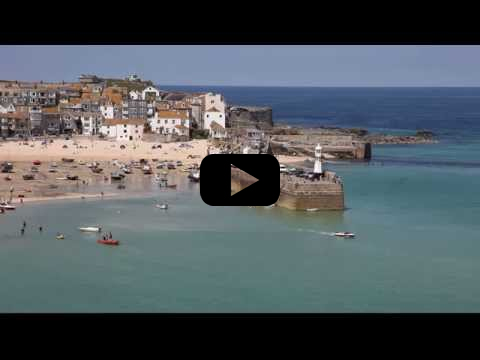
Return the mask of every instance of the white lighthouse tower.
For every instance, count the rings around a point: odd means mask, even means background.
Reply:
[[[319,143],[315,148],[315,159],[314,170],[314,174],[319,175],[323,173],[322,164],[321,158],[322,148]]]

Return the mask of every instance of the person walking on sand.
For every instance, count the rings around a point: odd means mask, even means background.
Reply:
[[[25,230],[23,227],[21,230],[21,234],[23,237]]]
[[[23,228],[26,228],[26,221],[23,221]]]
[[[39,226],[39,232],[42,232],[43,228],[42,226]]]

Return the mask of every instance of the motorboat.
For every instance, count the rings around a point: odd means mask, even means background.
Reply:
[[[334,235],[338,237],[352,238],[356,235],[350,232],[335,232]]]
[[[162,203],[164,204],[156,204],[155,207],[160,209],[164,209],[164,210],[168,209],[168,204],[166,203]]]
[[[74,159],[72,158],[62,158],[62,161],[65,162],[69,163],[74,162]]]
[[[153,173],[152,168],[148,165],[144,165],[146,166],[143,166],[142,170],[145,175],[149,175]]]
[[[191,181],[195,182],[199,182],[200,180],[200,172],[198,171],[193,171],[195,172],[191,172],[189,176],[188,176]]]
[[[268,206],[265,206],[265,208],[272,208],[276,206],[276,204],[272,204]]]
[[[1,203],[0,204],[0,208],[6,210],[14,210],[17,208],[13,205],[9,204],[5,202]]]
[[[124,167],[120,169],[126,174],[130,174],[132,173],[131,169],[127,167]]]
[[[101,232],[102,227],[96,226],[97,227],[91,226],[93,227],[80,227],[77,229],[83,232]]]
[[[50,167],[56,168],[57,166],[58,168],[58,164],[56,162],[52,162],[50,165]]]
[[[22,176],[24,180],[34,180],[34,175],[32,174],[26,174]]]
[[[305,210],[308,212],[315,212],[319,210],[319,208],[309,208]]]
[[[58,234],[57,236],[56,234],[56,239],[59,240],[63,240],[65,238],[63,234]]]
[[[35,160],[31,163],[33,163],[33,165],[38,165],[36,166],[41,165],[41,161],[37,160]]]
[[[120,244],[119,240],[109,239],[99,239],[98,238],[97,243],[105,245],[112,245],[116,246]]]
[[[86,164],[85,161],[81,160],[77,162],[79,163],[77,164],[81,165],[85,165]]]
[[[66,175],[67,180],[77,180],[79,179],[77,175]]]
[[[59,171],[55,168],[50,168],[49,167],[48,172],[53,173],[55,173]]]
[[[38,174],[39,170],[38,167],[34,166],[32,166],[30,170],[32,173],[35,172],[37,172]]]

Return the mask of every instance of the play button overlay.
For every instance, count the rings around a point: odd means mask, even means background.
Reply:
[[[235,195],[246,187],[247,187],[258,181],[258,179],[254,177],[240,169],[237,168],[240,176],[246,177],[247,181],[248,182],[244,183],[245,187],[240,187],[243,185],[239,184],[237,187],[237,185],[233,185],[233,187],[231,183],[231,196]],[[235,169],[235,165],[231,164],[231,177],[236,175],[232,173],[232,169]]]
[[[266,154],[213,154],[204,158],[200,166],[200,172],[201,176],[200,185],[200,194],[204,202],[209,205],[216,206],[268,206],[273,204],[278,200],[280,193],[280,169],[278,161],[274,156]]]

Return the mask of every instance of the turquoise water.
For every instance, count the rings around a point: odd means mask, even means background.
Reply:
[[[480,198],[478,188],[480,173],[480,88],[362,88],[247,88],[225,87],[208,89],[223,92],[229,103],[273,106],[274,119],[300,125],[354,126],[387,133],[410,134],[418,129],[431,129],[440,136],[441,143],[429,145],[374,146],[371,163],[326,164],[344,179],[347,210],[343,212],[304,213],[275,208],[208,207],[199,198],[198,185],[179,180],[179,192],[162,192],[147,180],[126,186],[136,190],[136,197],[24,205],[12,213],[0,215],[0,312],[480,312]],[[101,224],[123,243],[116,248],[97,245],[95,236],[76,232],[77,226]],[[351,240],[331,237],[333,231],[352,231],[358,236]],[[168,200],[171,206],[166,212],[153,207],[156,200]],[[23,237],[18,233],[25,218],[28,230]],[[54,239],[56,231],[65,232],[66,240]],[[38,232],[37,225],[44,225],[43,234]]]
[[[480,311],[480,262],[480,198],[477,191],[480,167],[405,165],[387,161],[382,165],[350,164],[330,165],[344,178],[348,210],[341,212],[306,213],[274,208],[209,207],[200,200],[197,184],[179,180],[179,191],[161,191],[145,182],[139,197],[23,205],[14,212],[0,216],[0,312],[394,312]],[[95,244],[96,237],[76,231],[76,226],[101,224],[123,243],[115,248]],[[338,239],[328,234],[334,231],[354,231],[358,237],[352,240]],[[166,211],[152,207],[156,200],[167,200],[171,207]],[[18,233],[23,219],[27,220],[27,231],[23,237]],[[53,237],[58,230],[66,234],[66,240],[60,241]],[[35,227],[41,224],[45,230],[40,234]],[[391,157],[395,149],[384,150]]]

